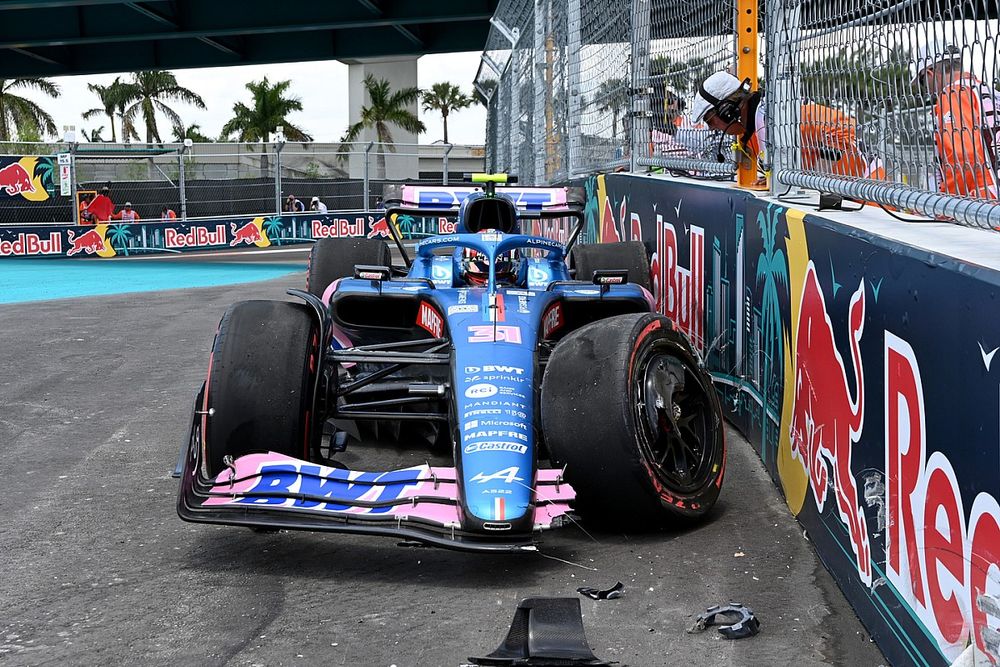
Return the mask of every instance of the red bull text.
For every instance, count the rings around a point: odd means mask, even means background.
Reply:
[[[19,233],[14,241],[0,240],[0,257],[14,256],[61,255],[63,250],[62,237],[59,232],[51,232],[46,239],[35,233]]]
[[[226,244],[226,231],[224,225],[216,225],[214,230],[201,226],[192,226],[187,233],[183,233],[178,230],[169,227],[164,230],[164,242],[166,248],[175,249],[189,247],[218,246]]]
[[[651,267],[657,310],[673,320],[676,328],[685,333],[699,353],[704,353],[704,302],[705,280],[704,262],[705,232],[704,228],[691,225],[689,245],[689,269],[679,265],[677,234],[673,225],[664,221],[662,215],[656,215],[656,250],[651,261]]]
[[[312,238],[316,239],[329,238],[351,238],[364,236],[366,227],[365,218],[358,217],[352,222],[345,218],[334,219],[329,224],[325,224],[322,220],[316,219],[312,220],[311,225]]]

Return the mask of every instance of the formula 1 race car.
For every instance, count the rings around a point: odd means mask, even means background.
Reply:
[[[571,511],[586,520],[639,528],[704,517],[719,496],[725,465],[724,425],[712,381],[687,338],[653,308],[648,255],[642,242],[576,245],[583,225],[583,199],[577,189],[496,187],[509,180],[503,174],[473,176],[476,187],[395,187],[387,192],[385,219],[404,266],[393,266],[387,241],[375,238],[323,239],[312,247],[306,291],[288,291],[303,302],[245,301],[231,305],[221,320],[211,355],[208,376],[196,399],[179,492],[178,513],[186,521],[241,525],[259,529],[301,529],[388,535],[458,549],[489,551],[533,550],[538,532],[565,523]],[[425,446],[454,454],[451,467],[424,465],[388,471],[349,470],[336,458],[345,448],[388,439],[405,446]],[[394,221],[401,217],[456,218],[453,232],[420,240],[411,260]],[[521,233],[522,225],[565,230],[566,242]]]

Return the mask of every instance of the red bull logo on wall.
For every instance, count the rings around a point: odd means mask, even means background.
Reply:
[[[47,237],[34,233],[23,233],[18,233],[14,240],[0,240],[0,257],[21,256],[56,255],[63,255],[62,235],[58,232],[50,232]]]
[[[991,307],[1000,276],[986,268],[972,275],[956,260],[888,247],[885,239],[873,240],[857,229],[843,230],[830,221],[811,223],[807,214],[720,189],[618,175],[595,177],[586,220],[603,241],[643,239],[653,254],[652,271],[658,308],[676,320],[701,347],[731,419],[757,450],[816,549],[893,665],[945,666],[964,654],[975,654],[969,664],[1000,665],[1000,364],[1000,313]]]
[[[53,177],[55,166],[52,157],[27,156],[19,157],[0,156],[0,197],[19,197],[29,201],[36,202],[48,200],[53,190]]]
[[[272,245],[263,226],[264,222],[264,217],[258,217],[244,224],[230,223],[231,233],[231,239],[229,245],[232,247],[242,245],[254,245],[262,248]]]

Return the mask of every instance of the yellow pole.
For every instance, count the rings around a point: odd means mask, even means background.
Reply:
[[[758,90],[758,12],[757,0],[736,0],[737,6],[736,36],[737,58],[737,76],[741,81],[749,79],[752,91]],[[741,151],[738,168],[738,185],[743,188],[764,189],[757,182],[758,177],[756,155],[749,156]]]

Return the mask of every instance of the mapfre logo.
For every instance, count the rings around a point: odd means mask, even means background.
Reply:
[[[419,309],[417,324],[436,338],[441,338],[443,335],[443,318],[435,309],[426,302],[421,302]]]

